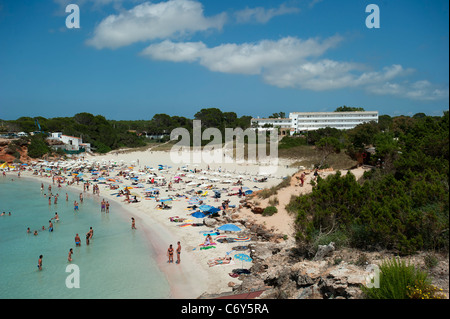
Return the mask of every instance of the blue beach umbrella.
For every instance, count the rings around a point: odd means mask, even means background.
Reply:
[[[206,211],[209,213],[216,213],[220,211],[220,209],[216,207],[212,207]]]
[[[172,201],[172,198],[163,198],[159,200],[161,202]]]
[[[203,211],[207,211],[211,209],[213,207],[209,205],[201,205],[200,207],[199,205],[199,209]]]
[[[198,211],[191,214],[191,215],[196,218],[203,218],[207,215],[204,215],[202,212]]]
[[[233,224],[225,224],[217,228],[218,230],[227,231],[241,231],[241,229],[237,226]]]

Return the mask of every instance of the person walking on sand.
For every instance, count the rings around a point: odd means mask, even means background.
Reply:
[[[40,255],[38,260],[38,264],[37,266],[39,270],[42,270],[42,261],[43,255]]]
[[[170,245],[167,252],[168,259],[168,263],[173,263],[173,255],[174,249],[172,248],[172,244],[170,244]]]
[[[181,245],[179,240],[177,243],[178,246],[176,252],[177,250],[177,259],[176,263],[179,264],[180,264],[181,260],[180,258],[181,250]]]

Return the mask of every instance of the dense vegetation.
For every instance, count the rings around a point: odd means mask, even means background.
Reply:
[[[193,128],[193,120],[188,118],[163,114],[155,114],[151,120],[122,121],[108,120],[99,114],[95,116],[89,113],[79,113],[71,117],[48,118],[39,117],[35,118],[25,117],[10,121],[3,121],[1,129],[5,132],[32,132],[41,131],[46,133],[55,132],[61,132],[65,135],[81,137],[85,143],[90,143],[94,151],[104,153],[123,147],[137,147],[144,146],[150,141],[145,136],[156,136],[159,141],[169,141],[171,131],[176,128],[184,128],[191,132]],[[250,126],[251,116],[238,117],[234,112],[223,112],[216,108],[206,108],[196,113],[194,119],[202,121],[202,130],[209,127],[216,127],[224,134],[225,128],[233,128],[240,127],[244,129]],[[35,137],[27,139],[30,144],[33,156],[39,157],[51,151],[43,137]],[[204,145],[210,141],[202,141]]]
[[[394,118],[383,116],[378,123],[366,123],[346,132],[336,132],[332,130],[314,133],[324,136],[316,138],[318,145],[327,135],[336,134],[333,138],[341,142],[351,157],[369,145],[374,145],[376,153],[367,160],[376,167],[364,175],[363,181],[358,182],[352,174],[342,176],[338,173],[318,180],[311,194],[293,198],[288,206],[289,210],[296,214],[297,236],[299,242],[306,252],[312,253],[317,244],[333,240],[338,244],[367,249],[380,247],[395,250],[403,254],[409,254],[421,249],[448,251],[449,239],[449,115],[446,111],[442,117],[433,117],[420,114],[412,117],[403,116]]]

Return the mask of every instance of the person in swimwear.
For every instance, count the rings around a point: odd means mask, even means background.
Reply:
[[[55,215],[52,219],[56,220],[55,221],[55,222],[59,222],[59,217],[57,212],[55,212]]]
[[[72,261],[72,257],[71,257],[73,253],[73,250],[74,249],[70,248],[68,256],[68,261],[71,262]]]
[[[76,246],[81,246],[81,240],[78,233],[77,233],[75,237],[75,242]]]
[[[53,225],[50,219],[49,222],[49,230],[48,228],[49,232],[53,232]]]
[[[179,264],[180,264],[181,260],[180,258],[181,250],[181,245],[179,240],[177,243],[178,245],[176,252],[177,250],[177,259],[176,263]]]
[[[43,255],[41,255],[39,256],[38,265],[37,266],[39,270],[42,270],[42,261]]]
[[[206,237],[204,244],[206,246],[211,245],[212,242],[212,238],[210,234],[209,233]]]
[[[132,229],[136,229],[135,224],[135,220],[132,216],[131,221],[132,219],[132,223],[131,227]]]
[[[78,211],[78,204],[76,200],[74,202],[74,210],[77,211]]]
[[[170,245],[167,252],[168,259],[168,263],[173,263],[173,255],[174,249],[172,248],[172,244],[170,244]]]

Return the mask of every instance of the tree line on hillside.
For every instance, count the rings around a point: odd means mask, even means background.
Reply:
[[[402,116],[392,118],[388,116],[380,116],[380,121],[358,125],[355,129],[345,132],[329,129],[315,132],[308,137],[310,143],[319,144],[325,138],[332,139],[346,146],[346,151],[351,157],[368,145],[375,146],[374,164],[381,163],[364,174],[362,181],[357,181],[352,173],[331,175],[324,179],[318,178],[311,194],[293,198],[287,207],[290,212],[296,214],[297,239],[306,254],[312,254],[319,244],[327,244],[332,240],[338,245],[345,245],[365,249],[376,249],[381,248],[394,250],[401,254],[410,254],[422,249],[434,251],[439,250],[448,252],[449,239],[449,114],[447,110],[441,117],[434,117],[419,113],[412,117]]]
[[[166,114],[155,114],[151,120],[107,120],[104,116],[87,113],[79,113],[71,117],[62,117],[50,118],[38,117],[34,118],[24,117],[9,121],[2,121],[1,132],[36,132],[34,136],[21,139],[30,144],[32,150],[37,149],[31,153],[38,158],[51,151],[45,140],[46,134],[53,132],[61,132],[65,135],[81,137],[83,142],[91,144],[93,150],[99,153],[105,153],[123,147],[131,148],[145,146],[149,141],[145,136],[163,136],[159,141],[169,141],[171,131],[176,128],[184,128],[192,134],[193,126],[193,120],[201,120],[203,130],[209,127],[218,128],[223,134],[226,128],[235,128],[240,127],[244,129],[250,127],[251,116],[238,117],[235,112],[223,112],[217,108],[203,108],[195,114],[194,119],[178,116],[170,116]],[[207,144],[207,140],[202,143]]]

